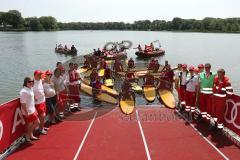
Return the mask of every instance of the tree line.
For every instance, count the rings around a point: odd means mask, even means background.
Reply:
[[[44,16],[37,18],[38,17],[33,17],[23,18],[20,12],[16,10],[10,10],[7,12],[0,12],[0,30],[9,31],[7,30],[14,31],[49,31],[58,30],[58,26],[57,21],[54,17],[50,16]]]
[[[34,17],[23,18],[20,12],[16,10],[10,10],[7,12],[0,12],[0,29],[5,30],[10,29],[8,30],[14,29],[30,31],[40,31],[45,30],[49,31],[56,30],[129,30],[152,31],[185,31],[208,32],[225,32],[240,33],[240,18],[225,18],[227,19],[207,17],[201,20],[191,19],[184,19],[176,17],[172,21],[158,20],[151,21],[147,20],[134,21],[133,23],[115,22],[95,22],[97,23],[89,22],[76,22],[64,23],[58,22],[54,17],[50,16],[46,16],[38,18]]]

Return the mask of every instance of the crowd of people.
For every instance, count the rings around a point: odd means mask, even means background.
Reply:
[[[23,87],[20,92],[20,96],[21,110],[27,123],[27,127],[26,140],[29,142],[33,140],[38,140],[39,138],[33,135],[36,131],[43,135],[46,135],[48,131],[50,125],[55,124],[58,122],[61,122],[64,117],[65,104],[61,100],[66,98],[67,95],[71,100],[75,100],[71,103],[80,103],[80,96],[79,87],[81,83],[80,80],[81,79],[77,64],[69,63],[69,71],[66,73],[64,68],[61,62],[58,62],[54,71],[54,72],[49,70],[45,71],[38,70],[34,71],[33,77],[29,76],[24,78]],[[79,106],[75,106],[76,110],[80,110]],[[67,94],[62,94],[63,90],[67,92]]]
[[[209,130],[216,130],[220,133],[222,133],[223,126],[224,122],[224,115],[226,107],[226,98],[232,95],[233,91],[229,78],[225,74],[225,70],[221,68],[217,70],[217,74],[211,71],[211,64],[207,63],[204,65],[199,63],[198,67],[191,66],[187,67],[187,64],[179,64],[176,72],[175,73],[175,87],[178,92],[179,100],[179,108],[180,112],[186,112],[192,120],[196,120],[197,122],[201,122],[206,121],[209,125]]]
[[[179,64],[175,71],[175,73],[166,60],[165,65],[160,69],[160,65],[158,61],[152,58],[148,66],[148,73],[143,77],[144,85],[151,85],[156,86],[156,89],[166,87],[172,89],[174,85],[178,93],[178,97],[179,101],[178,108],[180,112],[185,112],[193,119],[194,116],[197,121],[207,121],[210,125],[210,129],[217,129],[221,131],[223,127],[225,107],[226,98],[234,93],[233,92],[229,78],[225,74],[225,69],[219,69],[216,74],[211,71],[211,65],[208,63],[204,64],[199,64],[198,67],[190,66],[188,68],[187,64]],[[28,125],[28,128],[26,136],[27,141],[40,139],[33,134],[35,130],[44,135],[47,134],[49,128],[45,127],[63,120],[64,116],[64,111],[68,109],[62,100],[69,99],[71,108],[75,108],[75,111],[80,111],[80,91],[81,83],[83,80],[80,73],[78,64],[69,63],[69,70],[66,72],[61,62],[57,62],[54,72],[49,70],[45,71],[37,70],[33,73],[33,77],[25,77],[23,87],[20,92],[21,110]],[[120,72],[124,71],[122,62],[116,59],[111,70],[104,59],[90,63],[87,58],[83,65],[88,68],[92,68],[92,71],[89,77],[90,79],[90,86],[92,87],[93,99],[95,101],[98,94],[102,92],[101,87],[105,79],[114,79],[112,72]],[[127,69],[122,86],[122,91],[120,95],[124,98],[131,96],[135,99],[134,93],[132,89],[131,82],[135,82],[136,78],[133,70],[130,70],[135,67],[134,60],[130,58],[127,65]],[[104,74],[99,77],[99,70],[104,69]],[[152,73],[159,73],[158,77],[153,76]]]

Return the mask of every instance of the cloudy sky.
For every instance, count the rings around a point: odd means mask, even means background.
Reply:
[[[115,21],[132,22],[136,20],[143,20],[147,19],[151,20],[158,19],[171,20],[175,17],[201,19],[205,17],[218,17],[222,18],[233,17],[240,17],[240,0],[117,0],[119,1],[113,0],[0,0],[0,11],[6,11],[16,9],[21,12],[23,17],[39,16],[54,16],[58,21],[65,22],[79,21],[86,22],[98,22]]]

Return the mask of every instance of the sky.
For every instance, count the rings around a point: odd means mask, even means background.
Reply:
[[[178,17],[186,19],[194,18],[195,19],[202,19],[205,17],[216,17],[221,18],[236,17],[240,17],[240,0],[117,0],[49,0],[0,0],[0,11],[6,11],[15,9],[20,11],[23,17],[30,17],[51,16],[55,17],[59,22],[118,22],[127,22],[131,23],[137,20],[147,20],[145,19],[154,20],[158,19],[161,20],[171,20],[175,17]]]

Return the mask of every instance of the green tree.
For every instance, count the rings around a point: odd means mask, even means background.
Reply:
[[[42,25],[37,17],[28,17],[30,18],[25,18],[25,26],[27,29],[28,30],[35,31],[39,31],[43,30],[43,26]]]
[[[12,25],[13,28],[22,28],[24,24],[24,21],[22,17],[20,12],[16,10],[10,10],[3,16],[5,16],[4,19],[5,23],[9,25]]]
[[[54,17],[50,16],[42,16],[44,17],[40,17],[39,20],[45,31],[46,30],[48,31],[53,30],[57,30],[58,29],[57,22],[57,21]]]

